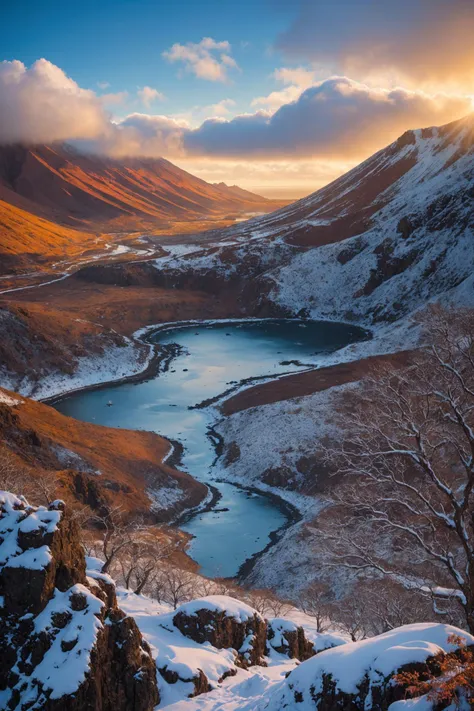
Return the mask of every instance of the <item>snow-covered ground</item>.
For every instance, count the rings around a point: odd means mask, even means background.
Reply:
[[[240,622],[247,620],[257,613],[245,603],[225,596],[213,596],[198,599],[180,606],[176,612],[168,605],[161,604],[143,595],[138,595],[119,587],[117,594],[119,606],[128,614],[134,618],[151,649],[158,668],[176,672],[180,678],[176,683],[169,683],[158,673],[158,681],[162,700],[158,708],[183,709],[238,709],[243,701],[251,696],[255,704],[260,691],[268,691],[274,684],[283,680],[288,672],[295,668],[297,661],[277,652],[270,647],[266,666],[252,666],[246,671],[235,664],[237,650],[217,649],[208,643],[200,644],[185,636],[173,625],[173,616],[180,611],[190,616],[202,609],[222,612]],[[347,640],[336,632],[316,633],[315,620],[296,609],[281,619],[268,621],[276,628],[293,630],[302,625],[307,639],[312,642],[316,650],[344,644]],[[185,682],[181,680],[198,676],[201,669],[215,690],[191,700],[186,697],[194,691],[192,681]],[[226,673],[233,677],[221,680]],[[273,642],[278,647],[278,636]]]
[[[297,708],[302,711],[317,710],[312,690],[322,691],[325,675],[332,675],[337,690],[354,695],[365,678],[369,678],[369,692],[365,707],[369,709],[372,690],[383,686],[401,666],[414,662],[423,662],[437,653],[454,651],[458,644],[451,641],[451,635],[457,635],[468,644],[474,643],[474,637],[448,625],[425,623],[407,625],[373,638],[353,643],[335,633],[317,633],[314,619],[295,609],[282,618],[267,620],[275,635],[267,648],[266,666],[252,666],[245,670],[236,665],[236,650],[215,648],[209,643],[200,644],[182,634],[173,623],[175,613],[181,611],[190,617],[203,609],[220,612],[239,621],[248,620],[256,612],[246,604],[225,596],[214,596],[195,600],[180,607],[175,611],[142,595],[138,596],[124,589],[118,589],[119,606],[135,620],[150,646],[158,668],[176,672],[180,679],[171,684],[158,672],[161,701],[157,708],[172,711],[276,711]],[[313,643],[316,655],[307,661],[300,663],[277,651],[285,631],[294,631],[299,626],[303,628],[305,637]],[[434,705],[425,696],[416,702],[397,702],[389,706],[390,711],[406,711],[416,707],[416,711],[432,711]],[[191,698],[194,684],[182,680],[198,676],[200,671],[204,672],[213,690]]]
[[[76,370],[71,374],[59,372],[49,374],[37,382],[30,378],[25,378],[21,380],[0,368],[0,386],[36,400],[46,399],[84,388],[108,382],[112,382],[141,373],[146,370],[153,355],[153,347],[146,345],[139,345],[130,339],[126,339],[123,346],[109,346],[101,355],[97,355],[79,358]]]
[[[379,152],[329,186],[276,212],[233,227],[217,234],[215,243],[199,252],[176,251],[172,260],[166,260],[166,268],[231,276],[237,272],[271,286],[267,299],[295,313],[304,308],[311,317],[373,325],[392,322],[420,309],[433,299],[453,299],[457,302],[473,304],[472,275],[474,252],[472,209],[472,116],[447,130],[440,129],[416,130]],[[325,245],[324,233],[306,246],[305,237],[315,230],[333,229],[342,236],[348,231],[343,226],[352,219],[355,224],[351,236]],[[296,233],[303,236],[302,246],[292,239]],[[362,220],[358,216],[365,210],[370,217]],[[373,188],[380,183],[380,193]]]
[[[290,676],[291,683],[283,683],[261,703],[255,705],[255,710],[280,711],[284,708],[292,708],[298,698],[298,711],[314,711],[317,707],[314,700],[324,689],[325,677],[330,678],[338,691],[356,696],[360,695],[360,687],[363,680],[367,678],[369,687],[365,705],[365,709],[370,709],[373,691],[384,687],[388,678],[397,670],[404,665],[423,662],[439,653],[454,651],[459,645],[450,641],[451,635],[458,635],[468,644],[474,643],[474,637],[449,625],[428,623],[407,625],[378,636],[325,651],[300,665]],[[399,702],[389,706],[390,711],[394,711],[394,706],[398,711],[405,706]],[[434,704],[425,697],[425,702],[429,702],[428,708],[433,708]]]
[[[237,412],[220,420],[215,427],[224,440],[227,452],[233,444],[237,445],[240,456],[232,460],[225,468],[223,473],[227,479],[251,486],[260,484],[266,472],[273,469],[286,473],[286,488],[293,490],[304,490],[308,495],[317,486],[316,480],[311,487],[303,472],[298,470],[298,462],[306,455],[318,450],[318,443],[326,436],[336,436],[341,427],[340,415],[338,411],[338,401],[342,394],[355,385],[349,384],[332,388],[306,396],[258,406]],[[285,480],[281,487],[285,488]]]

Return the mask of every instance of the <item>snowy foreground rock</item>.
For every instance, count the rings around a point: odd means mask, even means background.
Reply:
[[[274,711],[296,708],[300,711],[343,711],[347,709],[365,711],[383,711],[387,709],[402,711],[418,706],[412,700],[403,701],[407,691],[394,683],[393,676],[401,669],[418,669],[422,671],[428,660],[439,654],[454,652],[457,647],[449,642],[453,635],[459,636],[468,645],[474,644],[474,637],[449,625],[429,623],[406,625],[376,637],[324,651],[301,665],[291,673],[285,683],[270,697],[269,701],[258,708]],[[425,698],[418,708],[431,709],[432,705]]]
[[[175,610],[156,601],[116,587],[110,578],[100,572],[103,563],[96,559],[85,558],[75,522],[59,500],[47,508],[31,506],[22,498],[0,491],[0,709],[6,711],[148,711],[165,708],[171,711],[326,711],[429,711],[435,706],[429,695],[409,700],[405,689],[392,679],[400,670],[437,671],[440,655],[454,653],[459,645],[474,646],[474,637],[449,625],[433,624],[409,625],[354,644],[334,633],[319,634],[313,619],[295,609],[282,618],[265,619],[249,605],[230,597],[213,595],[184,604]]]
[[[436,668],[433,662],[435,655],[454,652],[457,646],[449,641],[455,634],[468,645],[474,644],[474,637],[452,626],[432,623],[408,625],[371,639],[351,644],[334,633],[319,634],[310,618],[295,609],[286,617],[266,620],[266,653],[260,664],[249,664],[242,652],[260,645],[251,633],[241,648],[243,627],[260,617],[251,607],[232,598],[217,595],[199,599],[182,606],[175,611],[143,596],[138,596],[126,590],[118,590],[120,606],[135,618],[156,659],[161,701],[158,708],[170,711],[397,711],[431,711],[437,706],[426,696],[410,700],[404,687],[395,685],[392,678],[401,670],[425,670]],[[232,641],[226,636],[233,627],[239,631]]]
[[[134,620],[118,608],[113,581],[91,570],[92,577],[87,575],[84,555],[75,522],[64,509],[64,503],[57,501],[48,508],[30,506],[24,499],[0,491],[0,589],[1,601],[0,632],[0,708],[10,711],[27,709],[47,711],[82,711],[86,709],[98,711],[149,711],[159,702],[154,662]]]

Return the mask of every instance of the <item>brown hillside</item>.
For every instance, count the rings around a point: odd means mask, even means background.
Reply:
[[[163,224],[176,219],[197,219],[206,216],[222,216],[226,214],[259,211],[268,212],[276,208],[275,202],[245,191],[241,193],[223,184],[212,185],[186,172],[164,159],[131,158],[119,160],[97,155],[84,155],[65,145],[26,147],[17,145],[0,147],[0,198],[12,204],[59,223],[71,226],[112,225],[125,229],[145,223]]]
[[[32,470],[33,474],[40,477],[46,472],[55,471],[62,482],[59,493],[64,498],[75,500],[97,511],[104,505],[122,507],[124,511],[135,515],[140,513],[151,520],[167,520],[185,508],[197,505],[207,493],[206,487],[193,479],[189,475],[162,463],[171,446],[168,441],[153,433],[109,428],[78,421],[60,414],[53,408],[0,388],[0,443]],[[164,508],[150,514],[151,500],[147,494],[148,489],[156,490],[156,497],[159,502],[159,490],[163,487],[179,487],[182,491],[182,499],[170,510]]]
[[[37,216],[0,199],[0,273],[7,271],[14,263],[17,267],[32,266],[32,262],[39,264],[52,258],[66,256],[73,257],[88,248],[97,247],[102,240],[91,233],[61,226],[43,218]]]

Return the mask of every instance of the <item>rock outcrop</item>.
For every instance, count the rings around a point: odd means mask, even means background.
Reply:
[[[269,645],[276,651],[289,657],[300,661],[304,661],[312,657],[316,653],[312,642],[307,639],[303,628],[286,619],[274,618],[269,622],[267,636]]]
[[[288,676],[284,684],[276,689],[264,706],[257,706],[258,710],[272,711],[299,708],[303,711],[386,711],[396,702],[411,698],[410,690],[393,678],[401,672],[420,672],[422,679],[429,679],[431,674],[439,676],[439,660],[447,654],[454,654],[460,645],[471,645],[474,641],[474,636],[449,625],[427,623],[406,625],[375,637],[323,651],[296,667]],[[431,708],[431,703],[420,707]],[[414,695],[427,692],[419,691]]]
[[[208,596],[182,606],[173,619],[173,624],[185,636],[201,644],[207,642],[218,649],[231,648],[237,652],[236,664],[244,668],[254,665],[265,665],[267,624],[263,617],[252,608],[244,603],[222,596]]]
[[[0,706],[7,711],[40,710],[49,711],[150,711],[159,702],[155,664],[134,620],[119,609],[112,580],[96,571],[86,572],[85,558],[76,523],[65,509],[63,502],[57,500],[47,508],[30,506],[25,499],[1,491],[0,496],[0,594],[2,602],[0,622]]]

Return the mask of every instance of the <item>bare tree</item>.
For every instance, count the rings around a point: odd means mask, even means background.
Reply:
[[[37,471],[34,476],[27,466],[17,457],[4,446],[0,450],[0,489],[24,496],[28,500],[37,505],[48,505],[52,503],[56,497],[58,482],[58,478],[57,473],[53,470],[43,470]]]
[[[41,470],[31,483],[31,487],[34,491],[34,497],[36,502],[48,506],[56,499],[58,487],[58,477],[56,471],[52,470]]]
[[[353,642],[367,638],[371,634],[369,617],[365,602],[362,596],[351,594],[342,601],[334,602],[330,607],[329,611],[333,625],[338,629],[348,634]]]
[[[172,555],[175,548],[171,540],[161,535],[159,530],[155,526],[144,530],[139,530],[130,534],[130,544],[122,548],[116,555],[116,567],[120,566],[122,580],[126,587],[131,589],[137,594],[152,590],[156,578],[159,574],[161,564]]]
[[[244,599],[246,603],[252,607],[264,617],[280,617],[286,615],[295,606],[291,603],[281,599],[274,593],[270,590],[264,589],[253,589],[246,591],[241,591],[240,599]]]
[[[26,485],[31,483],[31,477],[25,469],[7,448],[2,447],[0,450],[0,490],[7,491],[25,496]]]
[[[122,508],[119,505],[108,510],[105,514],[95,516],[94,521],[99,529],[87,533],[85,545],[87,551],[96,555],[104,560],[102,568],[102,573],[108,573],[113,563],[118,563],[119,556],[124,554],[125,551],[130,551],[132,547],[137,534],[144,529],[142,522],[135,520],[127,520],[124,516]],[[92,542],[89,540],[92,536]]]
[[[347,434],[340,447],[326,450],[326,460],[336,467],[341,479],[334,497],[339,511],[332,513],[330,530],[324,536],[331,553],[333,565],[374,571],[402,582],[406,587],[430,593],[434,599],[455,599],[463,611],[466,625],[474,633],[474,541],[473,512],[474,462],[474,315],[469,312],[444,313],[433,310],[425,325],[430,345],[413,354],[410,368],[378,370],[354,393],[345,417],[344,428]]]
[[[176,610],[179,605],[199,597],[199,577],[191,572],[169,565],[164,565],[160,570],[156,578],[154,586],[154,595],[159,602],[164,602],[173,606]]]
[[[316,622],[316,629],[318,633],[324,633],[329,629],[330,625],[329,615],[331,610],[330,599],[330,595],[328,586],[317,582],[311,582],[300,594],[298,600],[299,607],[308,615],[314,618]]]
[[[370,635],[378,635],[406,624],[411,624],[422,621],[436,620],[436,614],[432,608],[430,598],[416,590],[409,590],[388,578],[379,578],[381,579],[360,582],[351,592],[351,596],[356,598],[365,610],[365,614]]]

